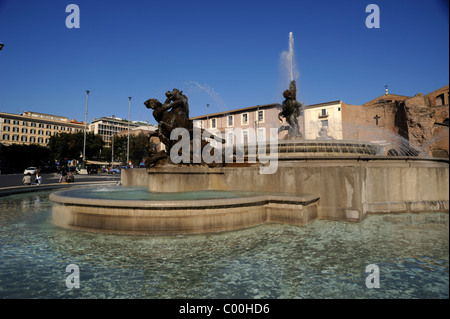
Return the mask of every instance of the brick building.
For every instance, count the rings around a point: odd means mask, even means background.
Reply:
[[[449,151],[449,132],[448,128],[449,108],[448,100],[449,92],[449,84],[425,95],[419,93],[412,97],[387,93],[362,105],[353,105],[342,103],[343,139],[373,141],[388,144],[397,145],[401,142],[408,142],[420,147],[429,155],[441,157],[448,157]]]

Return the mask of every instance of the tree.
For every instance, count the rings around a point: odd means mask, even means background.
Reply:
[[[149,156],[149,147],[151,148],[153,144],[148,145],[148,135],[144,133],[140,133],[139,135],[130,135],[130,139],[129,158],[133,165],[138,166],[141,161],[145,158]],[[126,164],[127,156],[127,151],[128,135],[123,135],[119,136],[115,135],[114,138],[114,160],[119,161]],[[102,155],[102,159],[107,161],[111,161],[112,152],[110,147],[108,147],[103,149]]]
[[[84,137],[84,132],[78,132],[76,133],[60,133],[50,138],[48,145],[52,158],[57,161],[61,161],[66,158],[69,159],[80,159],[83,153]],[[104,146],[104,142],[102,137],[91,132],[86,134],[86,159],[97,159],[100,155],[100,153]]]
[[[50,152],[47,147],[36,144],[25,145],[17,144],[13,144],[9,146],[3,146],[1,154],[2,160],[2,165],[10,168],[15,171],[22,171],[27,167],[31,166],[40,167],[45,165],[49,161],[50,157]]]

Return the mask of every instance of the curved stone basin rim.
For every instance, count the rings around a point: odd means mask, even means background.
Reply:
[[[128,208],[151,209],[168,209],[172,208],[181,209],[185,208],[189,209],[196,208],[212,208],[232,206],[245,206],[257,204],[261,205],[270,203],[307,205],[316,201],[320,198],[316,195],[310,194],[288,194],[284,195],[276,194],[261,193],[261,195],[230,198],[204,199],[178,200],[135,200],[113,199],[106,199],[84,198],[73,197],[63,194],[70,194],[70,191],[61,191],[50,194],[49,198],[53,202],[70,205],[86,206]]]
[[[255,196],[227,198],[189,200],[141,200],[79,198],[70,196],[71,191],[60,191],[50,195],[50,199],[53,203],[52,212],[52,222],[60,227],[82,230],[129,234],[195,234],[237,230],[259,225],[265,223],[282,223],[294,225],[303,225],[317,218],[317,203],[320,197],[309,194],[289,194],[285,195],[255,192]]]

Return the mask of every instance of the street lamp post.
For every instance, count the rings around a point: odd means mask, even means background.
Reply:
[[[130,109],[131,101],[131,97],[127,97],[129,98],[129,104],[128,121],[128,131],[127,148],[127,168],[129,165],[129,159],[130,137]]]
[[[87,95],[86,99],[86,103],[85,120],[84,136],[83,153],[83,158],[82,167],[84,170],[85,166],[85,156],[86,142],[86,138],[87,122],[88,104],[88,98],[90,91],[88,90],[86,90]]]
[[[111,164],[111,168],[113,168],[114,158],[114,124],[112,121],[111,126],[111,130],[112,146],[112,155]]]
[[[208,124],[209,120],[209,104],[207,104],[207,116],[206,129],[210,128],[209,127],[209,122]]]

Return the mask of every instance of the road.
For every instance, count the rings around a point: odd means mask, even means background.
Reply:
[[[74,175],[75,179],[75,183],[77,182],[114,181],[120,181],[120,174],[114,175],[103,174],[81,175],[78,174]],[[19,173],[17,174],[4,174],[0,175],[0,188],[4,187],[19,186],[23,186],[22,179],[24,175]],[[41,173],[42,179],[42,184],[58,183],[59,179],[59,175],[54,173]]]

